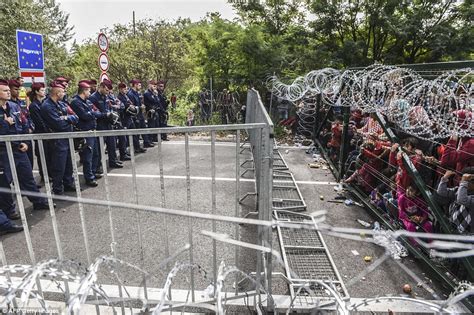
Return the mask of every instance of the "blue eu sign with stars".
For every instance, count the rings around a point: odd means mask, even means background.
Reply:
[[[41,34],[20,30],[16,31],[17,46],[17,50],[19,69],[24,70],[44,70],[43,38]]]

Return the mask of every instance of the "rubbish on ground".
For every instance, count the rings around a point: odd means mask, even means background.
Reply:
[[[336,200],[345,200],[346,198],[346,197],[342,195],[339,195],[334,198]]]
[[[349,206],[354,204],[354,201],[351,199],[347,199],[344,201],[345,205]]]
[[[372,256],[364,256],[364,261],[367,262],[371,262],[372,260]]]
[[[392,231],[388,231],[380,228],[380,225],[376,230],[377,226],[374,223],[374,231],[377,232],[373,234],[373,239],[374,243],[384,248],[389,251],[392,258],[397,260],[408,256],[408,253],[406,249],[394,236]]]
[[[351,250],[351,251],[354,256],[358,256],[359,254],[360,253],[356,250]]]
[[[366,277],[362,277],[362,280],[366,280]]]
[[[418,284],[417,282],[417,287],[422,287],[423,285],[420,281]]]
[[[371,227],[371,224],[370,223],[360,219],[355,220],[360,224],[365,227]]]
[[[344,203],[342,200],[329,200],[326,202],[335,203],[342,203],[340,204]]]
[[[411,294],[412,293],[412,289],[410,285],[409,284],[405,284],[403,287],[403,292],[407,294]]]
[[[374,225],[373,229],[376,231],[379,231],[380,229],[380,223],[377,221],[375,221],[373,225]]]
[[[327,166],[323,166],[322,169],[323,170],[328,170],[328,167]]]
[[[285,150],[285,153],[288,154],[289,152],[289,150]]]
[[[324,200],[324,196],[322,195],[319,196],[320,200]]]
[[[334,190],[337,192],[339,192],[343,190],[343,187],[341,183],[340,183],[336,186],[334,186]]]
[[[310,168],[319,168],[322,166],[320,164],[316,163],[310,163],[308,164]]]

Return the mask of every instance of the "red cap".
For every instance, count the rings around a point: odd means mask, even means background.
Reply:
[[[110,90],[113,89],[113,86],[111,81],[109,80],[104,80],[101,82],[101,86],[102,85],[106,87]]]
[[[88,83],[91,85],[97,85],[97,80],[93,79],[89,79],[91,80],[88,80]]]
[[[33,83],[31,87],[32,90],[38,90],[45,87],[44,83],[39,82],[37,83]]]
[[[127,86],[125,83],[121,82],[118,84],[118,88],[121,89],[128,87]]]
[[[85,88],[83,89],[90,88],[90,83],[89,85],[88,80],[83,80],[79,82],[78,85],[79,88]]]
[[[7,80],[1,79],[0,80],[0,86],[8,86],[9,84]]]
[[[156,85],[159,83],[155,80],[150,80],[147,82],[151,85]]]
[[[57,80],[54,81],[63,82],[70,82],[70,79],[63,76],[61,76],[55,79]]]
[[[65,89],[65,87],[61,82],[57,81],[52,81],[49,86],[52,88],[60,88]]]
[[[21,85],[17,80],[10,80],[9,79],[8,84],[10,87],[14,87],[18,88],[22,86]]]
[[[128,83],[132,84],[136,84],[141,83],[141,81],[137,79],[133,79]]]

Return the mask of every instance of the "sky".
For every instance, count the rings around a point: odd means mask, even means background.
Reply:
[[[225,0],[139,0],[135,1],[129,0],[57,0],[62,10],[69,14],[69,23],[74,26],[75,35],[73,39],[80,43],[84,40],[90,37],[96,37],[102,27],[109,27],[117,23],[127,23],[132,21],[133,11],[135,11],[135,16],[136,20],[147,18],[158,19],[175,20],[179,17],[185,18],[189,18],[193,21],[197,21],[206,15],[207,12],[219,12],[223,18],[232,20],[236,16],[230,4]],[[71,46],[72,41],[66,45]]]

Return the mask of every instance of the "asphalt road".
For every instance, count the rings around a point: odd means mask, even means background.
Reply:
[[[93,205],[84,205],[84,213],[91,260],[105,255],[112,256],[112,243],[115,250],[115,256],[125,262],[144,269],[150,275],[147,280],[148,287],[163,287],[169,270],[177,262],[189,263],[190,251],[184,251],[169,262],[168,267],[160,265],[166,257],[166,239],[168,239],[170,255],[190,243],[189,232],[191,228],[193,261],[201,267],[195,269],[195,290],[204,290],[213,279],[213,240],[201,234],[201,230],[212,231],[212,222],[208,220],[199,220],[155,213],[141,212],[124,208],[111,208],[114,237],[113,243],[108,207]],[[212,213],[211,150],[210,142],[191,142],[190,148],[191,200],[191,212]],[[186,186],[185,147],[182,141],[163,142],[163,163],[164,167],[166,208],[182,210],[187,210],[187,191]],[[59,200],[56,215],[63,257],[80,263],[84,266],[88,265],[84,238],[78,204]],[[231,216],[235,215],[235,169],[236,165],[235,144],[229,143],[217,143],[216,148],[216,204],[217,214]],[[158,161],[158,151],[156,147],[136,156],[136,165],[138,200],[139,205],[161,206],[161,194]],[[36,262],[59,257],[51,218],[49,211],[33,212],[31,204],[24,198]],[[131,163],[125,162],[125,168],[112,170],[108,178],[112,201],[135,203]],[[239,261],[235,262],[235,247],[221,242],[216,242],[217,268],[222,261],[227,265],[236,265],[242,270],[249,272],[255,270],[256,252],[243,249],[239,250]],[[2,236],[3,244],[8,264],[31,264],[24,233]],[[99,273],[99,282],[105,284],[117,284],[116,274],[124,284],[139,286],[142,280],[141,274],[124,265],[108,268],[105,264]],[[106,201],[104,179],[100,179],[98,187],[85,189],[82,193],[82,197]],[[185,269],[177,273],[173,281],[173,289],[185,289],[190,287],[190,269]],[[255,228],[250,226],[238,226],[242,241],[255,242]],[[235,224],[216,222],[216,233],[225,233],[235,239]],[[244,180],[240,185],[241,196],[254,189],[254,182]],[[254,207],[254,199],[249,197],[239,210],[244,215]],[[141,231],[144,251],[140,250],[138,231],[138,225]],[[240,156],[241,161],[249,157],[248,151]],[[70,197],[76,193],[68,193]]]

